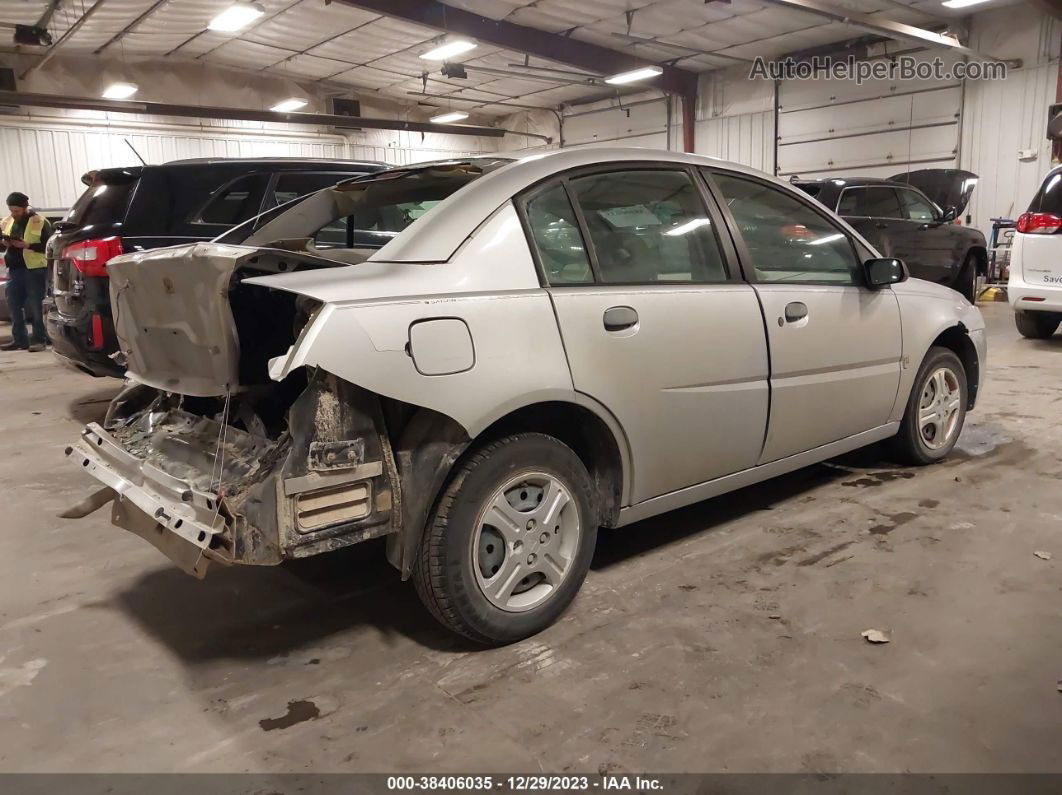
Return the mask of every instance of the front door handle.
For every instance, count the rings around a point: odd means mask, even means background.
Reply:
[[[790,302],[785,307],[785,321],[791,323],[804,319],[808,316],[808,307],[802,302]]]
[[[605,330],[612,332],[631,328],[637,324],[639,319],[637,312],[632,307],[626,306],[617,306],[606,309],[603,316],[603,322]]]

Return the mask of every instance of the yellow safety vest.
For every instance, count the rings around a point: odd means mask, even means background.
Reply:
[[[40,244],[44,223],[44,217],[34,214],[28,218],[24,232],[23,240],[28,244]],[[27,248],[22,250],[25,263],[27,269],[35,269],[47,267],[47,259],[45,253],[33,251]],[[15,223],[13,217],[9,216],[0,223],[0,231],[10,236]]]

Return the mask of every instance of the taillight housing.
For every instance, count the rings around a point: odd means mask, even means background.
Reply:
[[[1051,213],[1036,213],[1028,212],[1021,215],[1016,221],[1016,229],[1019,233],[1032,234],[1052,234],[1062,229],[1062,218]]]
[[[76,268],[86,277],[102,277],[107,276],[106,263],[111,259],[124,253],[121,239],[118,235],[105,238],[86,240],[71,244],[64,249],[62,257],[71,260]]]

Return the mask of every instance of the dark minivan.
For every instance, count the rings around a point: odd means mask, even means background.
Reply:
[[[111,311],[106,263],[122,253],[212,239],[241,223],[283,203],[357,175],[373,173],[387,167],[383,163],[320,159],[273,158],[269,159],[203,159],[175,161],[158,165],[103,169],[86,173],[81,179],[87,187],[63,221],[58,222],[47,247],[50,277],[49,293],[44,306],[47,329],[56,354],[67,363],[94,376],[122,376],[124,368],[111,357],[118,351]]]

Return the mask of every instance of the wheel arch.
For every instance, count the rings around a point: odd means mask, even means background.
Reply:
[[[607,410],[589,397],[577,394],[571,399],[550,399],[533,401],[509,410],[472,436],[453,418],[427,408],[411,407],[412,413],[391,441],[401,484],[401,521],[399,531],[388,536],[387,559],[407,578],[410,574],[422,540],[425,524],[450,478],[463,459],[484,444],[514,433],[534,431],[552,436],[572,448],[589,472],[594,485],[595,503],[599,525],[614,526],[629,494],[631,472],[629,447],[620,426]]]
[[[964,324],[960,322],[941,331],[932,341],[924,354],[923,359],[933,347],[944,347],[954,352],[959,358],[962,363],[967,376],[967,387],[968,391],[967,410],[972,410],[976,402],[980,381],[980,363],[977,350]]]

